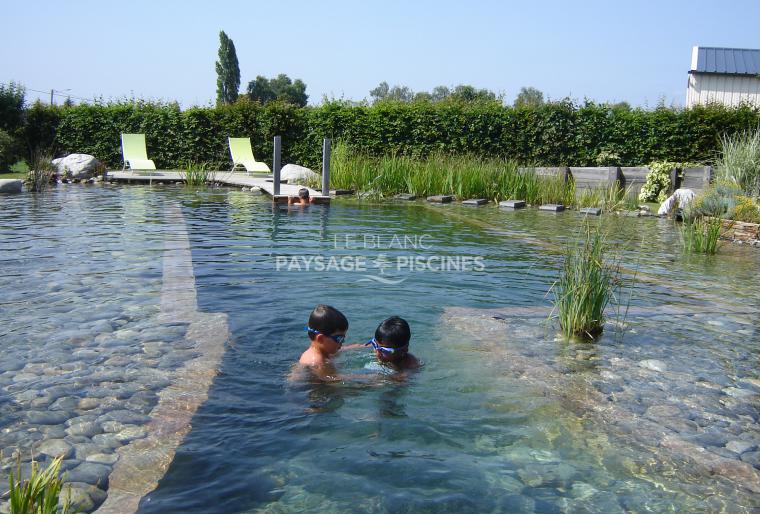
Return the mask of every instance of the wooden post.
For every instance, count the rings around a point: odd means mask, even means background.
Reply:
[[[614,187],[617,183],[618,188],[624,188],[624,179],[620,167],[614,166],[609,166],[608,169],[608,173],[607,184],[608,188]]]
[[[674,168],[671,169],[670,174],[670,178],[671,184],[670,189],[667,193],[671,194],[677,189],[680,187],[678,169],[674,167]]]
[[[713,175],[713,170],[712,166],[705,166],[704,168],[703,181],[703,189],[707,189],[710,185],[712,181]]]
[[[280,194],[280,182],[281,160],[281,136],[274,136],[273,161],[272,169],[273,173],[273,197]]]
[[[330,192],[329,188],[330,180],[329,182],[330,168],[331,140],[326,137],[323,141],[323,149],[322,172],[322,196],[329,196]]]

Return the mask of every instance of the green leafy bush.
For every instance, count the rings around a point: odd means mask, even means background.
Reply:
[[[760,108],[748,106],[739,107],[703,106],[686,109],[623,109],[588,102],[580,105],[566,100],[516,108],[501,105],[497,102],[378,102],[372,106],[330,101],[318,107],[300,107],[279,102],[263,105],[240,98],[237,103],[211,108],[193,108],[182,111],[176,104],[138,101],[105,105],[80,104],[69,108],[54,108],[48,117],[39,116],[25,128],[28,148],[49,147],[49,134],[54,133],[54,148],[57,154],[79,152],[90,153],[114,167],[121,167],[120,132],[145,132],[149,155],[159,168],[176,168],[188,160],[229,162],[227,136],[251,137],[254,156],[267,161],[272,152],[272,137],[279,134],[283,140],[283,162],[293,162],[316,168],[321,161],[321,138],[345,141],[354,150],[373,156],[391,155],[423,157],[437,153],[470,155],[514,161],[525,164],[594,166],[602,148],[607,154],[606,160],[616,154],[621,165],[640,165],[647,162],[669,160],[676,162],[705,161],[717,154],[720,137],[756,127],[760,121]]]
[[[725,218],[726,217],[730,218],[737,203],[737,196],[741,191],[734,185],[729,182],[719,181],[698,195],[685,211],[685,217],[692,219],[704,216]]]
[[[733,210],[731,218],[736,221],[752,223],[760,223],[760,206],[752,200],[754,199],[744,196],[737,196],[736,201],[737,199],[736,205]]]
[[[620,166],[622,161],[619,154],[615,152],[611,151],[605,149],[605,150],[600,151],[595,160],[596,166]]]
[[[662,202],[667,198],[667,194],[672,185],[671,180],[671,170],[678,167],[677,163],[669,161],[656,161],[648,164],[649,171],[647,174],[645,183],[642,187],[639,194],[639,198],[641,202],[656,201]]]

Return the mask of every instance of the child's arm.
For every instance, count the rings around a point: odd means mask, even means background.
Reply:
[[[341,350],[350,350],[364,348],[365,346],[364,344],[356,343],[358,344],[353,344],[345,345],[341,347]]]

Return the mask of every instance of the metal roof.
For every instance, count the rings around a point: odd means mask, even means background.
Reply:
[[[697,47],[697,53],[696,66],[692,65],[692,72],[703,73],[737,74],[741,75],[756,75],[760,74],[760,49],[747,49],[727,48],[705,47]]]

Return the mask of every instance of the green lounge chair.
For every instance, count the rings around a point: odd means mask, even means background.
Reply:
[[[141,170],[156,170],[154,162],[147,157],[145,138],[145,134],[121,134],[124,165],[123,170],[128,166],[131,171]]]
[[[249,138],[237,138],[229,137],[229,146],[233,163],[232,172],[236,171],[240,166],[249,173],[271,173],[267,164],[255,160]]]

